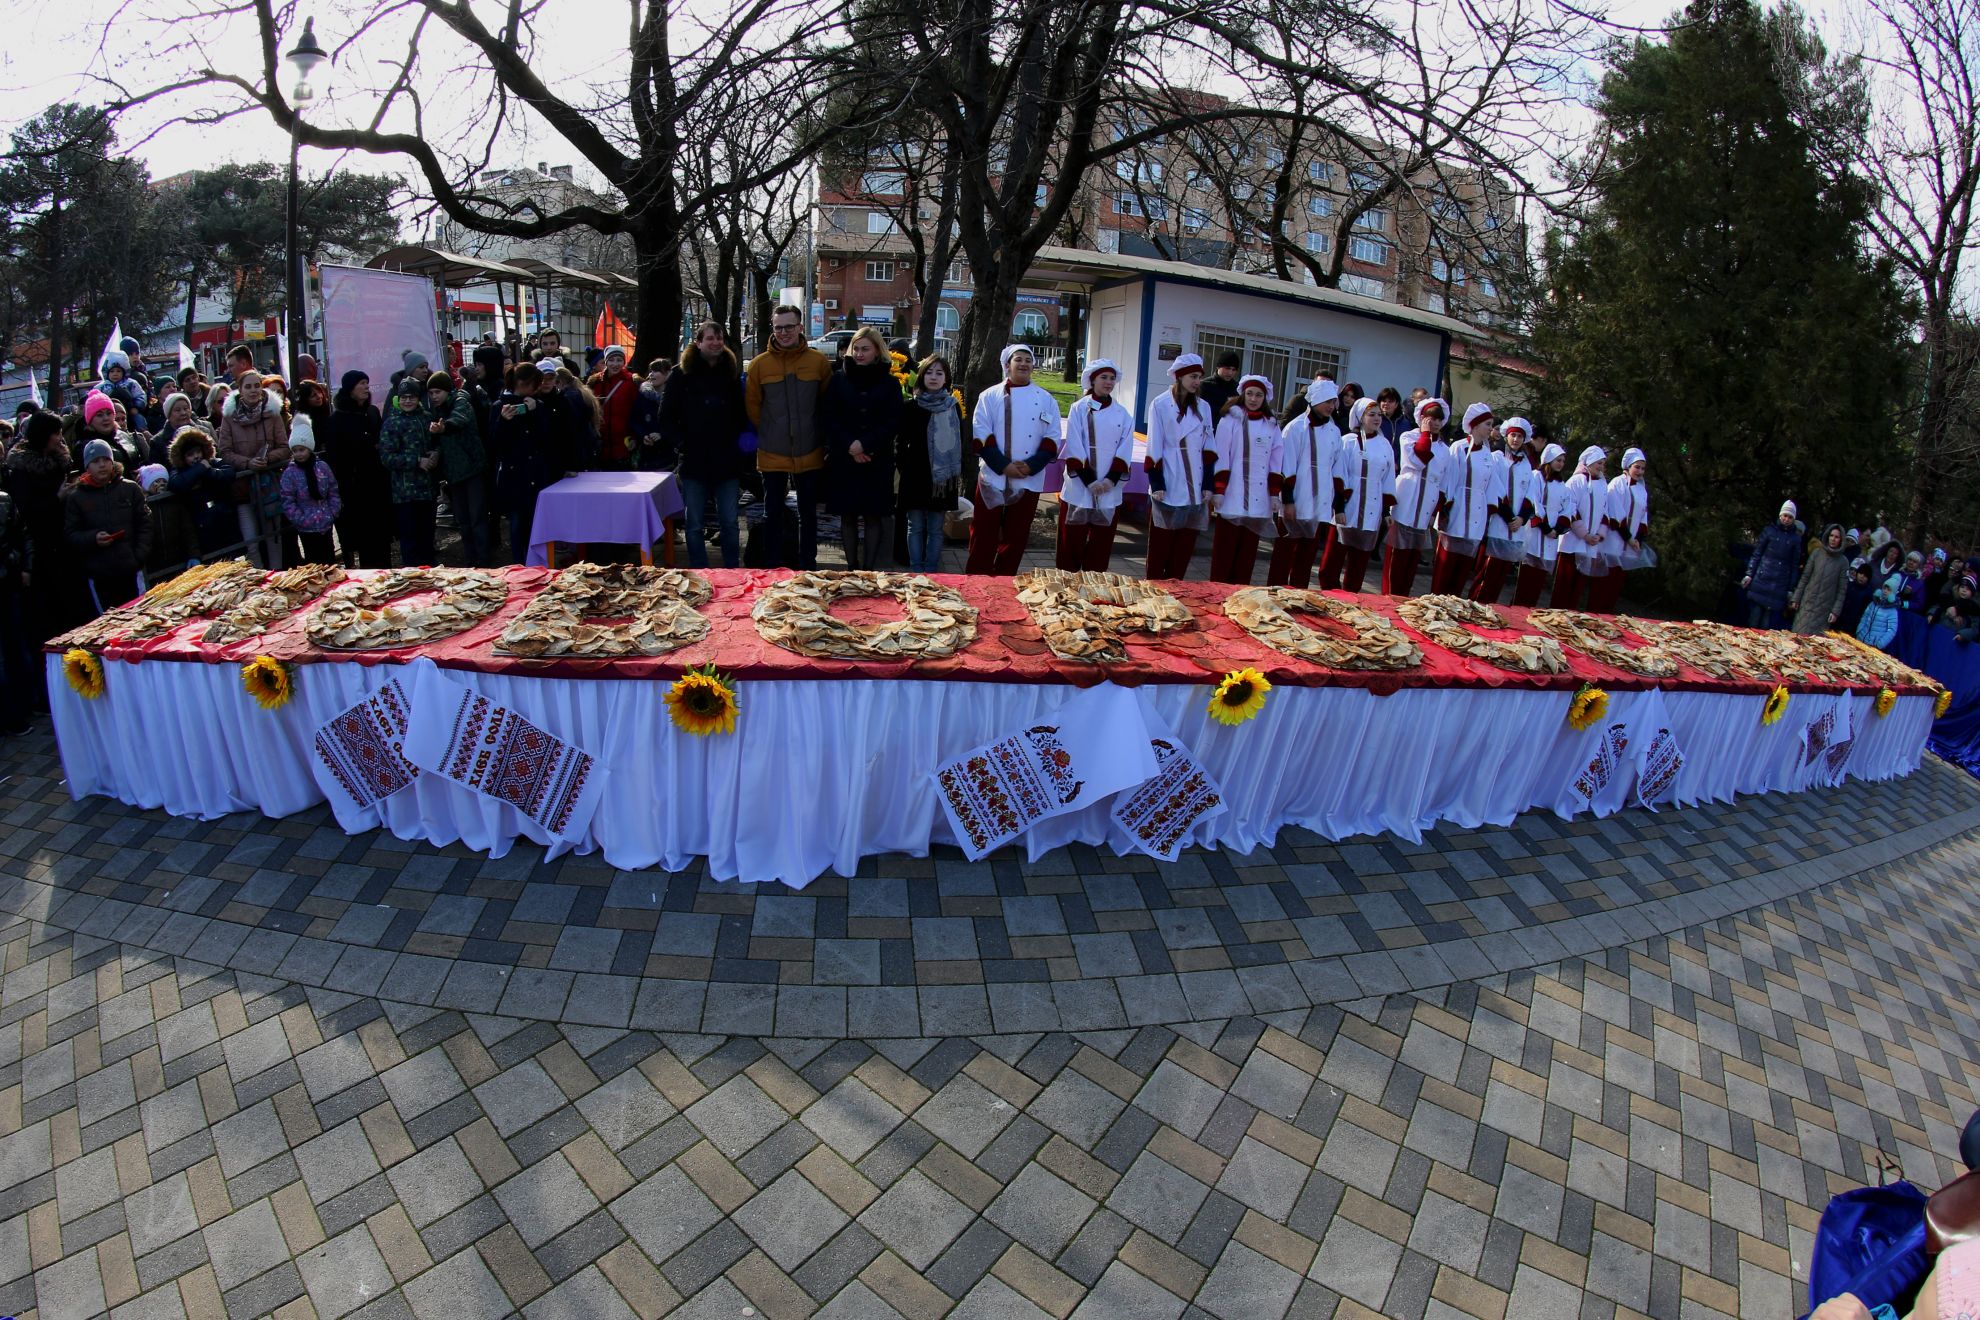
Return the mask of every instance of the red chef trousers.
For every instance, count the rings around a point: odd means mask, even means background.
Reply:
[[[1294,538],[1281,536],[1274,541],[1268,564],[1267,585],[1306,589],[1309,585],[1314,564],[1322,538]],[[1331,544],[1326,553],[1330,556],[1334,553]],[[1324,569],[1321,586],[1326,586]]]
[[[1210,575],[1211,581],[1250,585],[1260,538],[1256,532],[1219,518],[1214,520]]]
[[[1385,557],[1382,581],[1383,594],[1406,597],[1413,595],[1415,581],[1422,553],[1421,548],[1400,549],[1391,544]]]
[[[1545,567],[1522,563],[1516,581],[1513,604],[1520,607],[1531,607],[1538,604],[1548,579],[1548,571]]]
[[[1318,571],[1320,589],[1329,591],[1340,590],[1344,549],[1338,528],[1330,524],[1323,526],[1320,539],[1324,541]]]
[[[1070,572],[1085,571],[1104,572],[1108,570],[1117,524],[1111,520],[1108,524],[1072,523],[1068,521],[1069,506],[1062,501],[1059,508],[1056,565],[1059,569]]]
[[[1590,613],[1613,614],[1620,597],[1624,575],[1620,569],[1612,566],[1606,575],[1589,581],[1588,608]]]
[[[1512,566],[1511,562],[1488,555],[1481,547],[1477,567],[1470,584],[1470,596],[1473,600],[1489,604],[1497,604]]]
[[[971,526],[970,541],[965,571],[969,574],[1011,576],[1017,572],[1028,543],[1032,521],[1039,498],[1038,492],[1024,491],[1010,496],[1010,502],[998,508],[986,508],[979,485]]]
[[[1174,530],[1151,526],[1148,536],[1146,579],[1186,579],[1199,533],[1194,529]]]
[[[1574,556],[1564,553],[1557,556],[1553,589],[1550,599],[1550,606],[1557,609],[1581,609],[1579,602],[1584,586],[1589,581],[1580,573]]]
[[[1432,594],[1463,595],[1473,566],[1475,556],[1452,553],[1441,538],[1435,554],[1432,583]]]

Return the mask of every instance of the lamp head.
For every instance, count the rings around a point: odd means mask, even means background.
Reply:
[[[304,30],[296,45],[284,57],[294,76],[292,99],[298,102],[306,102],[313,98],[315,91],[311,81],[314,71],[329,59],[329,54],[321,46],[313,32],[313,18],[306,18]]]

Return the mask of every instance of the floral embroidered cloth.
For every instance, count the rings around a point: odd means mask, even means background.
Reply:
[[[590,753],[554,736],[507,707],[446,676],[429,660],[418,661],[412,667],[413,708],[404,754],[416,766],[513,807],[556,839],[581,840],[603,792],[602,768]]]
[[[1158,769],[1141,704],[1133,692],[1108,682],[1078,693],[1056,711],[945,764],[934,773],[938,796],[958,844],[972,861],[1019,837],[1040,820],[1089,805],[1150,778]]]
[[[369,807],[412,783],[421,772],[402,754],[409,721],[409,700],[399,677],[387,680],[379,689],[320,726],[314,735],[311,768],[315,780],[340,816]]]
[[[1227,810],[1220,785],[1174,735],[1149,740],[1158,765],[1157,774],[1137,787],[1120,794],[1110,816],[1137,848],[1165,861],[1176,861],[1194,834],[1197,824]]]

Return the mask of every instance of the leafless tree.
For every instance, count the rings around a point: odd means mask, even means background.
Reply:
[[[348,30],[322,33],[339,59],[332,115],[316,109],[302,121],[282,88],[281,50],[301,29],[295,0],[191,0],[161,17],[152,6],[129,0],[105,26],[97,69],[119,113],[156,112],[212,126],[246,115],[264,115],[309,146],[402,157],[412,164],[435,205],[462,226],[514,238],[532,238],[583,228],[629,237],[636,257],[637,326],[671,352],[685,306],[683,246],[729,197],[766,188],[812,157],[830,126],[819,110],[834,93],[871,70],[848,55],[844,9],[807,0],[725,0],[694,6],[675,0],[632,0],[624,37],[629,53],[598,85],[575,81],[552,87],[538,65],[544,30],[552,24],[603,22],[604,14],[525,0],[477,5],[468,0],[361,0],[348,11]],[[507,203],[475,194],[470,182],[520,136],[548,134],[561,142],[604,181],[607,200],[546,208],[526,199]],[[780,132],[727,159],[731,168],[718,178],[691,169],[707,138],[741,122],[762,123],[756,112],[774,88]],[[258,55],[253,68],[229,67],[213,54],[247,41]],[[884,117],[891,101],[878,90],[855,102]],[[381,71],[367,56],[378,50],[395,53]]]
[[[1867,131],[1846,163],[1877,188],[1871,229],[1881,249],[1910,282],[1920,309],[1923,360],[1911,494],[1905,520],[1913,544],[1929,529],[1950,485],[1970,483],[1980,468],[1980,414],[1973,413],[1980,390],[1980,353],[1975,352],[1971,279],[1965,262],[1980,241],[1974,229],[1976,192],[1980,190],[1980,0],[1868,0],[1861,13],[1867,27],[1862,39],[1872,98]]]

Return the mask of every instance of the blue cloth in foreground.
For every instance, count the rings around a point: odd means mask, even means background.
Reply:
[[[1823,1213],[1813,1242],[1809,1267],[1809,1310],[1829,1299],[1850,1291],[1869,1308],[1887,1304],[1904,1313],[1931,1268],[1925,1249],[1925,1193],[1905,1180],[1890,1184],[1852,1189],[1831,1199]]]
[[[1902,662],[1931,676],[1951,690],[1954,702],[1943,717],[1935,721],[1928,742],[1929,750],[1980,777],[1980,645],[1956,643],[1953,629],[1931,624],[1918,614],[1907,610],[1900,612],[1899,631],[1889,651]]]

